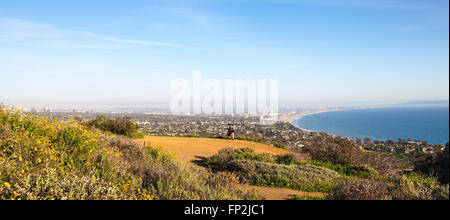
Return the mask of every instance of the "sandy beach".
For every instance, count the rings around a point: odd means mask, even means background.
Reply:
[[[312,132],[312,131],[305,129],[301,128],[296,124],[293,122],[295,121],[302,118],[303,117],[310,115],[327,112],[333,111],[337,111],[339,109],[316,109],[318,110],[313,109],[311,110],[301,110],[301,112],[288,113],[280,114],[279,121],[283,122],[290,123],[295,126],[303,130],[308,132]]]

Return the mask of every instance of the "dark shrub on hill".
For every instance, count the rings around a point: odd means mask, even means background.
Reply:
[[[403,176],[398,180],[397,179],[396,184],[391,193],[392,199],[397,200],[449,200],[449,185],[444,185],[440,184],[436,178],[423,174],[413,172]]]
[[[353,180],[348,180],[342,183],[335,188],[327,197],[327,199],[334,200],[377,200],[386,198],[390,193],[389,189],[393,184],[387,182],[382,180],[368,179],[351,179]]]
[[[224,148],[219,151],[218,154],[211,156],[213,157],[205,158],[196,162],[197,164],[205,167],[210,168],[214,171],[220,171],[227,170],[229,165],[232,161],[239,160],[250,160],[262,162],[281,164],[289,165],[294,164],[298,164],[307,159],[304,155],[296,154],[277,155],[273,155],[269,153],[259,153],[255,152],[252,148],[240,148],[236,149],[230,148]]]
[[[118,117],[114,119],[109,119],[102,115],[98,115],[94,120],[87,122],[87,126],[92,127],[94,127],[102,130],[111,132],[115,134],[122,135],[129,137],[133,137],[137,136],[139,127],[132,121],[130,117]]]
[[[305,191],[322,192],[327,192],[337,185],[340,178],[340,175],[336,172],[326,168],[307,164],[299,165],[286,165],[263,162],[251,160],[236,160],[231,162],[230,162],[228,167],[229,171],[236,173],[240,177],[241,181],[247,181],[251,184],[255,185],[273,187],[288,188]]]
[[[361,152],[355,160],[357,164],[369,165],[375,169],[380,174],[390,177],[399,177],[406,172],[409,172],[413,170],[413,164],[408,160],[404,158],[400,158],[390,153],[380,152]]]
[[[417,171],[438,177],[438,178],[441,183],[448,184],[449,182],[449,145],[447,142],[447,144],[444,151],[436,154],[429,155],[425,155],[416,160],[414,169]]]
[[[356,179],[348,180],[338,185],[327,197],[327,199],[334,200],[378,200],[382,199],[389,200],[449,200],[449,185],[443,185],[438,183],[437,179],[423,174],[413,172],[407,175],[403,175],[401,178],[388,181],[389,180],[365,179]]]
[[[313,160],[331,162],[337,164],[355,164],[355,160],[361,152],[354,144],[353,142],[347,139],[343,138],[332,138],[325,140],[317,141],[313,144],[304,148],[303,151],[310,154]]]

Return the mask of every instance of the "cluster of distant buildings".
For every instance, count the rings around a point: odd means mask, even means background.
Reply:
[[[426,141],[408,140],[402,140],[394,141],[390,140],[388,141],[374,141],[373,143],[369,142],[365,142],[362,147],[362,148],[366,150],[384,152],[399,153],[412,154],[416,153],[417,154],[424,153],[428,154],[433,153],[440,152],[444,150],[444,146],[440,145],[430,145]]]
[[[24,112],[39,113],[51,113],[53,112],[52,108],[44,108],[40,109],[33,107],[32,107],[28,109],[23,109],[26,111]]]
[[[64,113],[81,114],[96,113],[96,111],[92,110],[87,110],[73,109],[69,110],[69,109],[62,110],[60,109],[56,110],[56,111],[51,108],[47,107],[41,108],[33,107],[29,107],[31,108],[24,108],[25,113],[26,112],[35,113]]]

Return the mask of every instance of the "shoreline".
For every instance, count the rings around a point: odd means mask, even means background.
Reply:
[[[300,120],[305,116],[312,115],[329,112],[340,111],[364,110],[372,109],[395,108],[399,106],[363,106],[365,107],[345,108],[340,108],[315,110],[306,110],[302,112],[298,112],[289,114],[289,113],[284,115],[280,117],[279,121],[289,123],[295,127],[303,131],[310,133],[315,132],[319,133],[322,131],[312,130],[306,129],[299,126],[295,121]],[[446,142],[441,143],[430,140],[430,138],[426,139],[421,138],[405,137],[399,137],[402,139],[409,139],[421,141],[430,141],[431,145],[435,145],[439,144],[444,146]],[[359,137],[360,139],[368,137],[372,139],[380,140],[384,141],[391,140],[395,140],[395,138],[385,138],[385,139],[378,137],[373,137],[373,138],[369,136]],[[339,136],[351,139],[353,139],[346,135],[337,135],[326,132],[324,133],[334,136]]]
[[[349,107],[337,108],[339,107],[334,108],[324,109],[308,110],[304,110],[304,112],[291,114],[280,116],[279,121],[289,123],[294,126],[304,131],[309,132],[320,132],[318,131],[310,130],[303,128],[302,128],[295,123],[294,122],[301,119],[306,116],[312,115],[329,112],[340,111],[362,110],[367,109],[385,108],[393,107],[395,106],[390,105],[381,105],[379,106],[365,106],[353,107]]]
[[[286,115],[280,116],[279,121],[282,122],[289,123],[294,126],[304,131],[309,132],[316,132],[316,131],[305,129],[300,127],[295,123],[294,122],[301,119],[306,116],[322,113],[334,111],[339,111],[342,109],[322,109],[320,110],[308,110],[304,112]]]

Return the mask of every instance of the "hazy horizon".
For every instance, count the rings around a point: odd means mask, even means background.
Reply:
[[[163,1],[145,0],[116,1],[57,0],[33,1],[16,0],[0,3],[0,102],[22,105],[121,105],[166,104],[174,93],[170,89],[171,82],[179,78],[192,80],[192,71],[201,71],[206,79],[279,79],[279,103],[309,106],[391,104],[423,100],[449,100],[449,2],[441,0],[383,0],[379,1],[351,0],[306,0],[180,1],[173,0]]]
[[[3,102],[3,104],[16,106],[28,109],[34,108],[37,110],[41,110],[44,108],[50,108],[53,110],[74,110],[72,109],[81,110],[99,110],[110,111],[114,109],[126,109],[128,110],[133,109],[137,110],[141,109],[148,110],[169,110],[169,103],[132,103],[128,102],[124,103],[90,102],[58,102],[54,103],[48,102]],[[350,102],[346,103],[340,102],[283,102],[279,103],[280,109],[295,108],[299,109],[304,108],[339,108],[352,107],[375,106],[392,106],[410,103],[409,101],[405,102]],[[447,106],[449,105],[449,100],[411,100],[412,103],[416,101],[422,102],[423,101],[427,102],[429,101],[437,103],[426,103],[423,105],[443,105],[442,102]],[[1,100],[0,104],[2,104]]]

